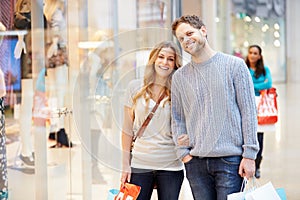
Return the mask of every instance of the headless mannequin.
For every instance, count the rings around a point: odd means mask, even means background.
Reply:
[[[52,56],[56,56],[59,48],[65,48],[67,39],[66,34],[66,23],[65,18],[63,14],[64,6],[60,0],[46,0],[44,10],[47,19],[48,25],[50,31],[49,36],[50,41],[47,41],[49,47],[47,51],[47,59],[51,58]],[[68,69],[66,63],[60,63],[47,68],[47,72],[49,91],[49,107],[53,108],[62,109],[65,105],[64,99],[66,93],[68,77]],[[72,143],[70,143],[66,134],[65,128],[65,116],[60,114],[59,118],[52,118],[50,121],[50,132],[49,139],[54,139],[58,142],[53,147],[72,147]]]
[[[96,108],[92,105],[95,105],[95,98],[92,98],[91,107],[91,122],[90,126],[91,138],[91,142],[92,164],[92,182],[95,184],[101,183],[105,183],[105,182],[98,167],[99,143],[100,136],[104,133],[103,132],[101,128],[102,124],[99,124],[98,118],[102,119],[101,114],[100,112],[99,114],[99,109]],[[101,59],[98,54],[94,52],[89,52],[88,59],[90,70],[90,75],[89,79],[90,83],[90,95],[93,96],[95,95],[95,91],[97,86],[97,71],[102,68]]]
[[[113,43],[111,41],[107,41],[107,36],[105,32],[98,31],[95,36],[94,41],[99,42],[100,40],[99,46],[88,53],[88,56],[83,65],[89,69],[89,89],[91,98],[90,109],[90,122],[91,142],[92,164],[92,180],[93,184],[103,184],[106,182],[103,177],[98,166],[99,162],[99,150],[100,140],[103,133],[102,127],[106,125],[104,124],[105,114],[105,109],[97,100],[96,96],[100,96],[102,98],[109,95],[108,92],[108,86],[106,81],[104,77],[105,68],[107,63],[104,62],[107,60],[111,60],[113,51],[112,50]]]
[[[14,54],[15,58],[17,59],[21,58],[21,69],[22,73],[21,80],[21,89],[22,87],[21,98],[20,115],[19,122],[20,126],[21,148],[21,153],[20,158],[25,164],[29,166],[33,166],[34,164],[33,148],[31,135],[32,121],[33,94],[32,66],[31,63],[31,32],[28,32],[27,35],[18,35],[18,41],[15,47]],[[16,4],[16,11],[14,17],[14,25],[15,29],[22,30],[31,30],[31,0],[18,0]],[[44,19],[44,28],[46,28],[45,17]]]

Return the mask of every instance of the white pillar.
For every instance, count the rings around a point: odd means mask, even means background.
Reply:
[[[35,90],[35,84],[39,73],[45,66],[45,60],[44,49],[45,45],[44,40],[44,32],[43,9],[43,0],[37,0],[31,3],[31,13],[32,25],[31,23],[32,31],[32,59],[34,88]],[[46,132],[45,130],[45,126],[33,126],[33,131],[35,139],[35,183],[35,199],[40,200],[40,199],[47,200],[48,198],[48,179],[47,174],[48,176],[47,169],[47,137],[45,137]]]
[[[298,57],[299,57],[300,53],[299,45],[300,37],[299,30],[300,32],[300,22],[299,24],[298,20],[300,17],[300,11],[299,13],[298,9],[300,6],[300,1],[292,0],[286,0],[286,51],[287,67],[286,65],[287,75],[287,82],[300,82],[300,61]]]
[[[217,10],[217,1],[215,0],[208,1],[206,0],[202,0],[201,4],[202,12],[202,19],[204,23],[206,26],[208,33],[208,41],[211,47],[214,49],[216,48],[217,33],[216,22],[215,22]]]

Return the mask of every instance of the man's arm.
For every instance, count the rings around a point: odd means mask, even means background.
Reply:
[[[259,149],[257,138],[257,114],[256,107],[254,90],[253,83],[250,73],[244,61],[241,60],[238,66],[235,67],[234,82],[236,97],[238,106],[241,114],[242,128],[242,132],[244,141],[243,148],[243,157],[246,158],[252,159],[254,160]]]
[[[235,68],[236,70],[234,76],[234,83],[235,87],[238,106],[241,114],[242,128],[243,139],[244,139],[242,159],[239,169],[239,174],[243,177],[249,178],[253,176],[255,172],[255,161],[256,155],[259,149],[257,138],[257,115],[256,108],[254,91],[253,82],[250,74],[246,65],[243,60],[240,65]]]

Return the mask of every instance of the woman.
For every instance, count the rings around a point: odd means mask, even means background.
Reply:
[[[173,141],[171,132],[170,97],[171,79],[172,75],[181,65],[180,54],[177,46],[172,42],[167,41],[160,43],[153,48],[150,54],[148,62],[145,71],[144,80],[135,80],[131,81],[127,90],[125,98],[124,115],[124,121],[122,133],[123,163],[123,171],[121,179],[121,183],[129,182],[141,186],[141,191],[138,198],[140,200],[150,200],[155,184],[157,187],[158,199],[163,200],[178,200],[180,189],[184,178],[183,165],[177,158],[174,150],[175,146]],[[147,127],[141,136],[136,138],[132,152],[132,159],[130,155],[130,151],[133,138],[156,103],[162,94],[164,97]]]
[[[264,64],[261,47],[257,45],[251,45],[248,49],[248,54],[246,58],[246,63],[250,71],[254,85],[254,88],[256,97],[260,97],[260,91],[266,89],[268,89],[272,87],[272,79],[270,71],[268,67],[264,66]],[[260,149],[257,155],[257,157],[255,161],[256,163],[256,169],[255,176],[256,178],[260,178],[260,165],[262,160],[263,142],[263,132],[258,132],[257,135]]]

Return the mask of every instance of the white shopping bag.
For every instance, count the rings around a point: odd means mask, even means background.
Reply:
[[[268,183],[262,186],[257,188],[254,190],[250,192],[246,193],[245,198],[245,200],[281,200],[281,199],[277,193],[271,182],[268,182]]]
[[[236,192],[238,193],[234,193],[227,195],[227,200],[245,200],[245,194],[247,193],[243,192]]]
[[[238,192],[227,195],[227,200],[245,200],[246,191],[245,188],[246,187],[248,182],[247,178],[244,177],[240,192]]]
[[[260,186],[256,178],[254,177],[249,180],[245,178],[244,178],[242,186],[240,192],[234,193],[227,195],[227,200],[281,200],[280,196],[278,194],[270,181],[267,184]]]

